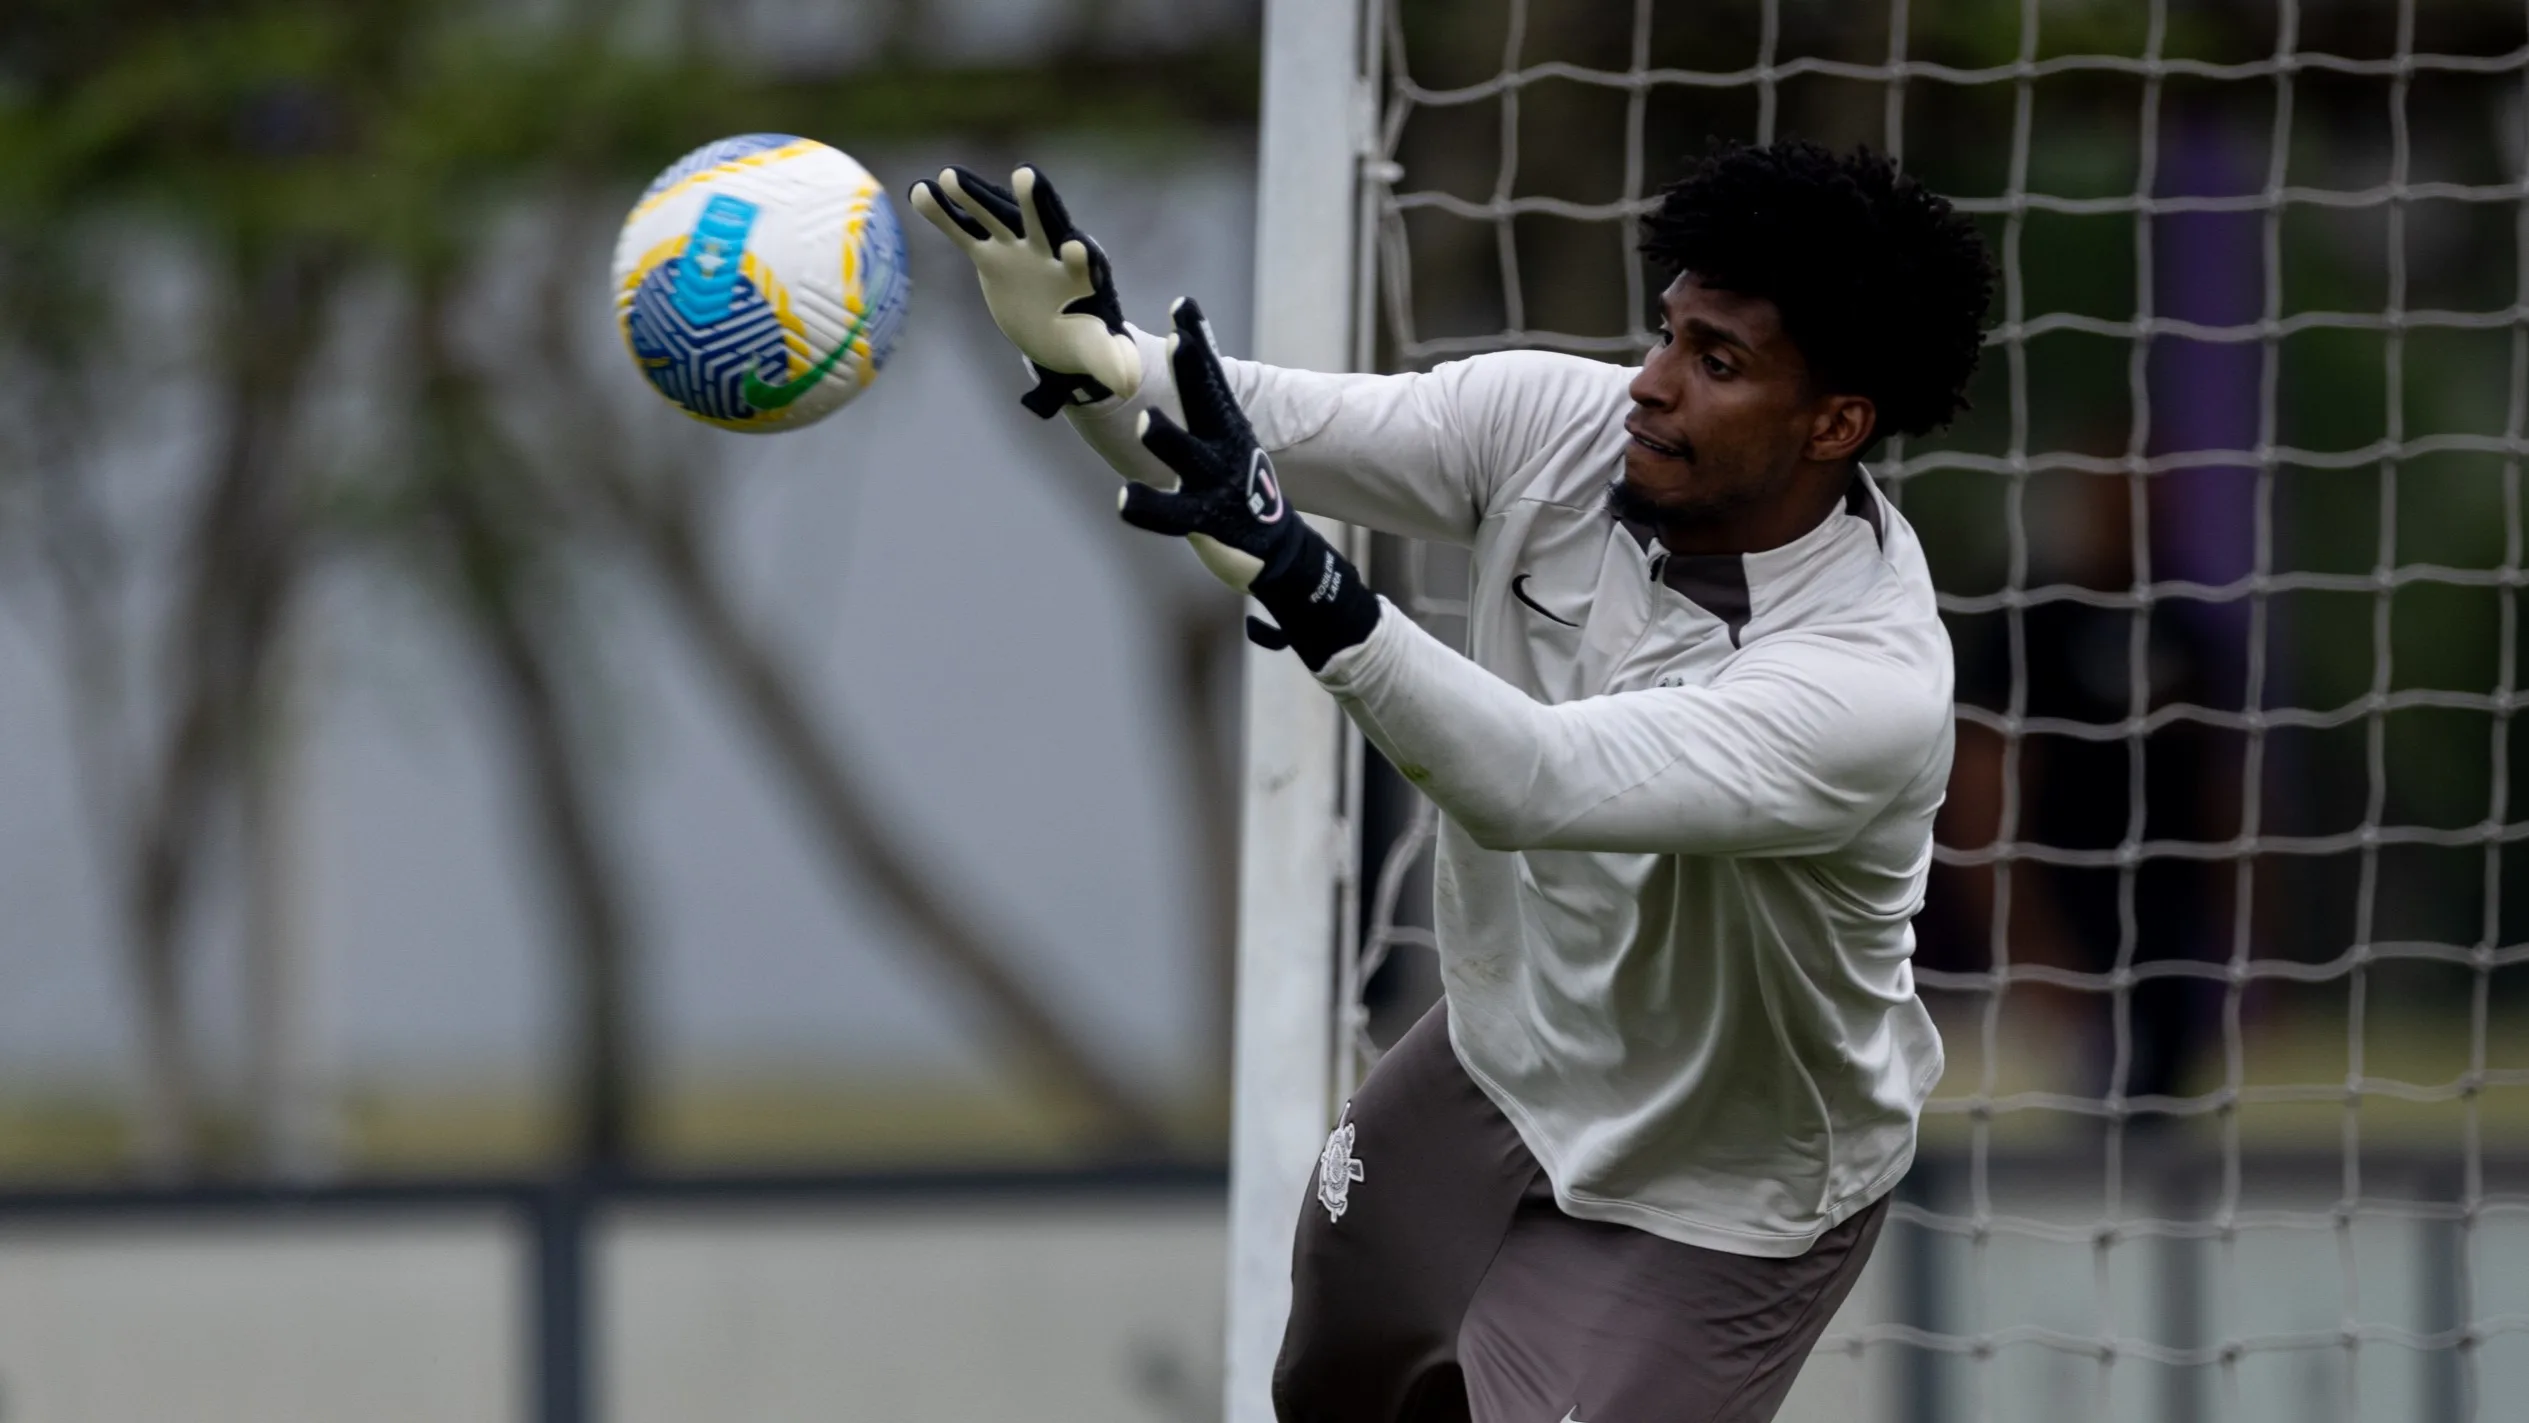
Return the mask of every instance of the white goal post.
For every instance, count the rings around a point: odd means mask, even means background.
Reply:
[[[1269,1380],[1288,1305],[1290,1250],[1302,1182],[1328,1128],[1335,1053],[1334,992],[1338,937],[1349,917],[1355,857],[1346,813],[1348,744],[1337,708],[1294,657],[1249,647],[1245,661],[1244,738],[1231,1149],[1230,1247],[1225,1416],[1229,1423],[1271,1423]],[[1373,101],[1365,79],[1362,0],[1266,0],[1260,134],[1253,355],[1274,364],[1333,371],[1354,364],[1357,174]]]

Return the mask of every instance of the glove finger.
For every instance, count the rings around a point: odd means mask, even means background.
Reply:
[[[1033,164],[1023,164],[1012,174],[1012,187],[1021,208],[1034,216],[1027,234],[1031,246],[1051,257],[1069,241],[1080,237],[1050,180]]]
[[[1194,298],[1181,297],[1171,304],[1170,312],[1172,323],[1176,320],[1181,306],[1186,309],[1184,313],[1188,326],[1200,335],[1204,344],[1217,359],[1220,353],[1220,345],[1215,328]]]
[[[1002,240],[1019,241],[1025,228],[1024,220],[1013,197],[998,185],[968,169],[953,165],[941,175],[942,185],[975,212],[986,226],[993,229],[991,236]]]
[[[1209,328],[1198,305],[1191,298],[1181,298],[1172,306],[1171,316],[1175,331],[1169,342],[1169,355],[1189,431],[1203,439],[1217,439],[1244,429],[1244,415],[1229,387],[1211,342]]]
[[[911,205],[946,236],[963,248],[971,248],[977,243],[990,240],[990,233],[945,193],[936,182],[926,179],[913,183],[909,195]]]
[[[1083,240],[1075,238],[1062,244],[1055,254],[1069,276],[1091,287],[1090,293],[1065,306],[1067,311],[1084,303],[1095,303],[1098,297],[1095,280],[1092,274],[1092,260],[1090,248]]]
[[[1145,411],[1140,418],[1138,436],[1140,443],[1179,476],[1183,487],[1197,491],[1219,487],[1226,482],[1217,468],[1211,450],[1186,429],[1179,426],[1161,411]]]
[[[1088,284],[1089,293],[1065,305],[1065,314],[1096,314],[1117,334],[1122,334],[1120,315],[1116,302],[1110,263],[1100,244],[1086,235],[1075,232],[1058,247],[1058,256],[1072,276]]]
[[[1169,536],[1185,536],[1198,526],[1202,512],[1201,502],[1186,495],[1159,490],[1149,485],[1128,480],[1119,492],[1119,516],[1128,524],[1147,531]]]
[[[1198,532],[1187,536],[1187,543],[1207,569],[1229,587],[1242,593],[1249,593],[1264,567],[1263,561],[1255,555]]]
[[[1023,164],[1013,175],[1014,190],[1033,209],[1039,225],[1049,242],[1055,245],[1079,235],[1063,202],[1050,179],[1035,164]]]

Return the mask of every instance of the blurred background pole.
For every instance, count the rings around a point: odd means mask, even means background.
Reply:
[[[1333,986],[1340,883],[1352,860],[1342,826],[1342,726],[1334,706],[1295,657],[1248,648],[1245,663],[1244,750],[1231,1155],[1230,1258],[1225,1417],[1228,1423],[1271,1423],[1270,1374],[1288,1306],[1290,1249],[1296,1208],[1328,1124],[1334,1037]],[[1364,0],[1266,0],[1261,108],[1254,357],[1271,364],[1342,370],[1352,357],[1354,203],[1362,105],[1359,51]]]
[[[330,1175],[335,1164],[332,1105],[321,1056],[319,965],[310,958],[317,942],[307,929],[309,839],[304,832],[305,723],[299,712],[306,607],[286,613],[277,629],[262,709],[241,788],[248,869],[247,941],[249,1107],[255,1168],[284,1180],[307,1181]]]

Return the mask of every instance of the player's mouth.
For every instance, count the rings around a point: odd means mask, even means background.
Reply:
[[[1625,428],[1632,442],[1659,457],[1691,462],[1693,457],[1691,447],[1681,444],[1672,445],[1649,435],[1629,419],[1625,424]]]

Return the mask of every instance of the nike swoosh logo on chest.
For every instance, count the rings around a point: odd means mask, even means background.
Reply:
[[[1511,589],[1514,598],[1533,611],[1553,622],[1566,627],[1579,627],[1576,622],[1558,615],[1545,607],[1528,594],[1525,587],[1531,575],[1522,572],[1513,579]]]

